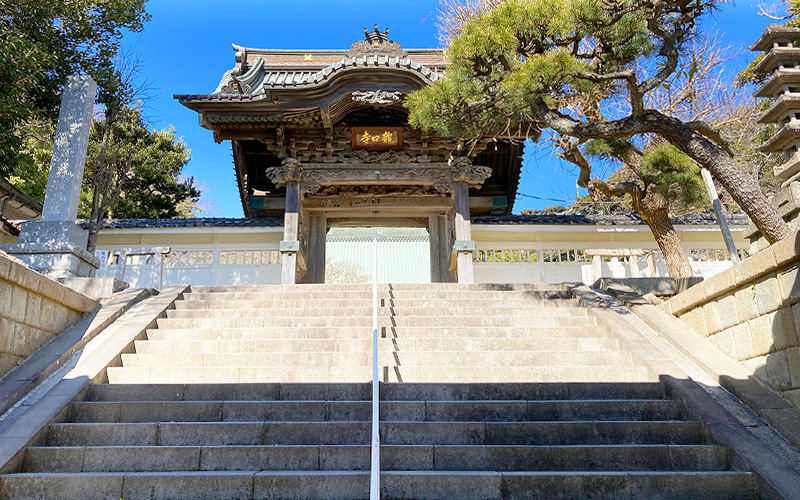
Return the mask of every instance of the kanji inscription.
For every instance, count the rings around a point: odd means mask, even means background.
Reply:
[[[357,150],[361,149],[371,151],[402,150],[402,127],[352,127],[352,149]]]

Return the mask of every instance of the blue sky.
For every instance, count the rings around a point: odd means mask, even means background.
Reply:
[[[229,142],[215,145],[211,132],[200,127],[195,113],[181,106],[172,98],[173,94],[210,93],[215,89],[223,73],[234,66],[234,55],[230,43],[259,48],[317,49],[345,49],[363,36],[363,28],[378,23],[381,30],[390,27],[390,38],[408,48],[438,47],[435,23],[438,0],[373,1],[263,0],[255,2],[224,2],[205,0],[150,0],[147,5],[152,18],[142,33],[128,34],[123,41],[126,48],[140,53],[142,58],[141,77],[149,82],[153,98],[146,103],[145,114],[152,126],[161,129],[172,125],[192,151],[191,160],[184,174],[194,177],[204,192],[201,204],[209,217],[242,217],[242,210],[237,191]],[[514,207],[515,213],[523,209],[539,209],[559,203],[567,203],[575,194],[576,173],[547,152],[535,152],[529,148],[524,160],[519,192],[542,199],[518,197]],[[758,15],[757,3],[741,2],[725,4],[721,11],[704,22],[705,29],[722,33],[726,42],[733,46],[748,47],[771,21]],[[731,72],[744,67],[754,56],[748,53],[731,62]]]

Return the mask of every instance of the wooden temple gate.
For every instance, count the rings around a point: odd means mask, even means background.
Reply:
[[[451,139],[435,136],[409,126],[403,96],[441,79],[447,66],[444,51],[436,49],[404,49],[376,29],[346,50],[309,51],[252,49],[236,46],[236,67],[226,73],[213,94],[176,96],[182,104],[199,113],[201,125],[214,131],[215,141],[230,140],[245,216],[283,216],[284,233],[280,248],[282,256],[282,283],[324,283],[326,233],[330,227],[427,227],[430,233],[432,282],[473,282],[472,255],[475,247],[470,230],[470,215],[510,213],[521,169],[521,146],[514,136],[501,141],[486,136],[468,147]]]
[[[280,247],[283,255],[282,284],[292,284],[300,280],[310,283],[324,283],[325,253],[325,237],[329,227],[363,227],[378,226],[427,227],[430,233],[431,273],[433,282],[450,282],[455,276],[460,283],[472,283],[472,253],[475,247],[470,230],[469,187],[478,185],[492,173],[488,167],[474,166],[467,157],[459,157],[447,163],[430,163],[421,168],[413,164],[327,164],[303,164],[292,158],[284,160],[282,166],[269,169],[267,173],[276,186],[286,186],[286,202],[284,220],[284,236]],[[314,196],[324,186],[358,186],[366,195]],[[425,194],[427,188],[438,194]]]

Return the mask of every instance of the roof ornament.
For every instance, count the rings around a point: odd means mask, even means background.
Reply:
[[[231,45],[235,53],[235,67],[236,73],[240,75],[247,71],[247,50],[245,47],[234,44]]]
[[[259,57],[249,70],[243,74],[239,74],[236,68],[225,73],[220,84],[214,94],[239,95],[251,95],[263,81],[263,74],[262,69],[264,64],[263,59]]]
[[[383,105],[390,105],[398,103],[401,101],[401,92],[397,91],[390,91],[376,90],[374,91],[356,91],[352,92],[352,100],[359,103],[370,104],[376,108],[377,108]]]
[[[364,34],[365,40],[374,46],[377,46],[388,41],[389,28],[386,28],[384,33],[381,33],[378,28],[378,24],[374,24],[374,32],[368,32],[367,28],[364,28]]]
[[[368,55],[380,54],[394,57],[407,58],[407,53],[402,49],[401,45],[388,39],[389,30],[388,28],[383,32],[379,31],[377,23],[374,28],[371,32],[364,28],[364,39],[352,44],[347,56],[351,58],[356,57],[364,57]]]

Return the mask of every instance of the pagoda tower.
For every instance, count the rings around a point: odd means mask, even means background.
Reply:
[[[752,70],[755,73],[769,75],[761,87],[754,93],[755,97],[771,99],[773,104],[757,118],[760,123],[776,123],[777,132],[766,142],[757,149],[762,152],[780,152],[783,156],[783,163],[775,169],[775,175],[783,181],[782,190],[773,197],[772,202],[784,220],[791,222],[800,217],[800,47],[796,43],[800,38],[800,28],[776,24],[771,24],[765,30],[761,37],[749,48],[753,51],[764,51],[763,55]],[[747,235],[751,242],[751,254],[767,246],[766,240],[751,222]]]

